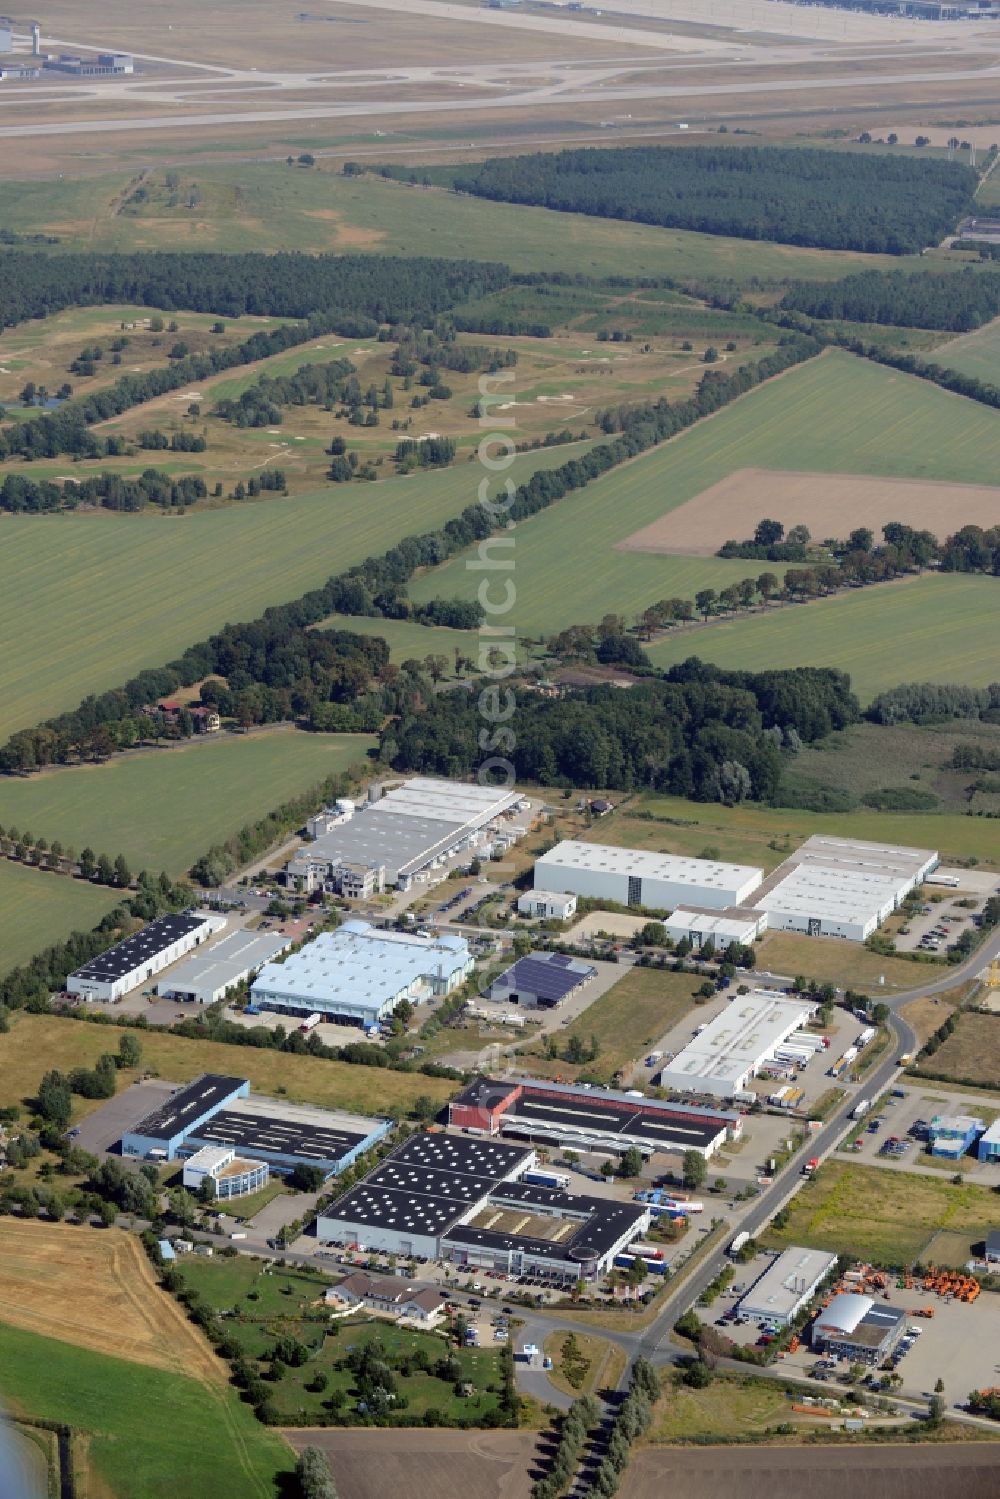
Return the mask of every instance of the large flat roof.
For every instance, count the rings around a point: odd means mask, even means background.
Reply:
[[[714,1141],[725,1126],[721,1121],[715,1123],[664,1116],[651,1110],[628,1110],[620,1106],[587,1103],[585,1093],[581,1099],[550,1100],[521,1096],[504,1115],[505,1127],[537,1136],[562,1130],[571,1130],[594,1135],[616,1135],[624,1146],[633,1140],[660,1142],[663,1149],[698,1147],[704,1148]]]
[[[525,1164],[532,1154],[528,1149],[490,1140],[424,1133],[414,1136],[383,1160],[366,1178],[329,1207],[323,1216],[363,1226],[430,1236],[440,1235],[486,1197],[492,1187]]]
[[[647,1210],[639,1203],[571,1194],[556,1190],[533,1187],[515,1182],[500,1184],[489,1195],[489,1205],[523,1207],[528,1213],[533,1206],[545,1207],[547,1215],[564,1208],[566,1216],[562,1220],[565,1231],[552,1238],[463,1224],[447,1231],[447,1242],[505,1249],[524,1248],[536,1257],[559,1262],[580,1262],[605,1255],[627,1235],[634,1232]]]
[[[162,1139],[174,1138],[211,1110],[216,1110],[248,1086],[245,1079],[226,1075],[204,1074],[176,1090],[166,1102],[139,1120],[127,1133]]]
[[[936,851],[817,834],[810,837],[769,877],[753,903],[761,910],[781,912],[862,925],[877,917],[887,904],[892,903],[938,861]]]
[[[518,1076],[502,1079],[481,1076],[476,1078],[451,1100],[452,1105],[467,1105],[495,1111],[517,1088],[522,1088],[528,1097],[552,1097],[558,1102],[575,1103],[586,1109],[597,1107],[608,1108],[620,1107],[623,1112],[632,1115],[641,1112],[660,1119],[690,1118],[715,1125],[716,1130],[736,1124],[741,1117],[736,1111],[684,1102],[680,1103],[657,1099],[638,1099],[626,1092],[604,1088],[588,1089],[579,1084],[554,1082],[536,1077]]]
[[[329,1005],[375,1013],[389,1000],[419,980],[450,976],[466,964],[470,952],[464,938],[448,936],[423,938],[407,933],[386,931],[354,919],[332,932],[323,932],[282,963],[266,963],[251,988],[254,995],[271,993],[302,1005]]]
[[[690,857],[565,839],[538,860],[535,867],[540,886],[544,887],[544,872],[555,868],[659,879],[689,886],[693,889],[708,888],[730,889],[743,887],[755,878],[758,883],[763,874],[759,868]]]
[[[521,797],[502,789],[416,776],[373,802],[361,803],[352,818],[303,847],[291,860],[293,867],[314,860],[333,864],[350,863],[385,867],[390,883],[424,866],[473,832],[515,806]]]
[[[660,1077],[672,1085],[697,1091],[700,1079],[718,1078],[735,1082],[764,1058],[793,1030],[803,1025],[816,1007],[798,999],[791,999],[783,992],[757,990],[734,999],[686,1046],[662,1070]]]
[[[183,961],[162,981],[161,988],[164,993],[218,990],[236,984],[248,974],[292,945],[292,938],[239,930]]]
[[[585,981],[595,976],[597,970],[591,965],[558,953],[534,953],[521,958],[497,978],[490,987],[491,998],[502,997],[504,992],[513,993],[523,991],[557,1004]]]
[[[804,1296],[811,1293],[817,1284],[837,1266],[836,1253],[796,1246],[784,1250],[742,1297],[739,1304],[741,1311],[751,1311],[756,1315],[791,1316]]]
[[[196,1138],[212,1145],[232,1146],[251,1155],[256,1151],[293,1157],[319,1164],[339,1160],[378,1131],[384,1121],[264,1098],[250,1097],[234,1101],[196,1131]]]
[[[123,977],[152,960],[178,940],[196,931],[208,921],[207,916],[184,913],[157,917],[140,930],[91,960],[74,973],[71,977],[109,983]]]

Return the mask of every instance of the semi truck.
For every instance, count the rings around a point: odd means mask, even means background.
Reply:
[[[727,1250],[727,1254],[731,1257],[735,1257],[739,1252],[750,1240],[751,1236],[749,1232],[744,1230],[739,1232],[730,1243]]]
[[[869,1111],[872,1106],[872,1102],[865,1098],[859,1098],[855,1104],[849,1116],[853,1119],[859,1119]]]
[[[321,1022],[323,1018],[321,1013],[315,1012],[307,1017],[301,1024],[299,1028],[302,1033],[308,1033],[315,1029]]]
[[[860,1050],[869,1044],[875,1037],[877,1033],[876,1028],[869,1026],[862,1030],[857,1037],[854,1044]]]
[[[571,1179],[569,1174],[549,1171],[541,1169],[533,1169],[524,1173],[521,1179],[525,1184],[534,1185],[561,1190],[565,1190],[569,1187]]]

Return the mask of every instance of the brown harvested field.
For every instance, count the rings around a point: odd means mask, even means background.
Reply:
[[[967,999],[976,986],[975,980],[934,997],[925,997],[911,1001],[901,1007],[900,1014],[915,1032],[919,1044],[923,1045],[934,1031],[938,1029],[950,1013]]]
[[[329,1460],[338,1492],[353,1499],[386,1499],[387,1495],[406,1495],[406,1499],[441,1499],[445,1495],[467,1495],[476,1499],[528,1499],[536,1471],[537,1432],[470,1430],[406,1429],[288,1429],[283,1434],[297,1451],[309,1445],[318,1446]]]
[[[1000,524],[1000,487],[946,482],[742,468],[619,543],[616,550],[703,556],[712,556],[727,539],[749,540],[758,522],[767,517],[781,522],[787,530],[797,524],[807,525],[813,538],[844,537],[855,527],[867,526],[878,534],[884,524],[895,519],[942,536],[967,523],[988,527]]]
[[[926,1065],[929,1071],[938,1076],[958,1082],[966,1081],[986,1087],[1000,1088],[1000,1015],[966,1012],[961,1015],[954,1031],[927,1060]]]
[[[994,1499],[1000,1488],[1000,1446],[990,1443],[953,1441],[937,1444],[838,1446],[783,1447],[647,1448],[634,1455],[620,1491],[621,1499],[660,1499],[668,1492],[672,1499],[771,1499],[775,1494],[808,1492],[810,1499],[840,1499],[849,1492],[857,1499]]]
[[[226,1384],[226,1368],[172,1298],[157,1286],[153,1270],[137,1238],[117,1229],[98,1230],[65,1224],[45,1224],[0,1218],[0,1320],[27,1331],[102,1353],[163,1369],[219,1386]]]

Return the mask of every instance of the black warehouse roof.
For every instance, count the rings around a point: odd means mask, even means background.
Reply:
[[[85,964],[72,976],[102,982],[109,982],[121,978],[139,968],[177,941],[195,931],[206,923],[205,915],[180,914],[160,916],[146,924],[143,928]]]

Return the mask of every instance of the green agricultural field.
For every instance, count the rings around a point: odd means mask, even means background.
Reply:
[[[365,735],[315,735],[292,730],[196,739],[177,748],[135,752],[102,765],[56,769],[30,778],[0,778],[0,824],[60,842],[79,853],[87,844],[113,858],[122,851],[134,872],[142,868],[182,875],[200,853],[324,778],[363,763],[375,740]]]
[[[212,1495],[214,1499],[270,1499],[284,1490],[295,1461],[282,1437],[260,1425],[233,1389],[207,1387],[203,1382],[85,1350],[0,1323],[0,1393],[13,1412],[68,1423],[85,1437],[79,1446],[84,1492],[114,1499],[177,1499],[177,1495]]]
[[[478,663],[480,636],[478,631],[425,626],[412,621],[334,614],[327,617],[318,628],[345,630],[361,634],[379,636],[389,645],[392,660],[397,663],[414,658],[422,661],[429,655],[444,655],[448,661],[443,675],[447,678],[455,676],[455,651]]]
[[[1000,867],[1000,846],[994,822],[953,813],[880,813],[863,808],[850,813],[817,813],[747,804],[735,807],[689,801],[678,797],[647,794],[630,801],[625,810],[604,818],[584,837],[587,841],[720,859],[774,869],[790,850],[815,833],[938,849],[944,863],[973,856],[991,867]]]
[[[28,869],[6,860],[0,860],[0,975],[27,961],[44,946],[64,938],[75,930],[90,930],[119,899],[115,891],[56,875]]]
[[[774,380],[672,440],[562,500],[518,528],[516,559],[517,606],[510,616],[521,634],[550,634],[571,623],[596,622],[607,611],[634,617],[655,600],[673,596],[691,597],[702,587],[717,588],[761,571],[760,564],[698,556],[665,556],[615,550],[617,544],[739,469],[747,467],[992,483],[1000,460],[1000,413],[944,392],[928,383],[832,350]],[[460,555],[415,581],[410,592],[418,602],[439,594],[473,597],[479,580]],[[900,662],[894,680],[913,673]]]
[[[1000,319],[995,319],[983,327],[973,332],[964,334],[937,347],[931,356],[936,363],[993,385],[1000,384]]]
[[[2,517],[7,584],[0,599],[0,640],[8,643],[0,661],[0,737],[76,705],[84,694],[111,688],[142,668],[160,665],[226,622],[256,618],[267,606],[290,600],[370,555],[382,553],[404,534],[435,528],[476,500],[480,469],[458,465],[447,470],[372,483],[335,486],[286,500],[270,499],[242,507],[177,516],[64,514]],[[557,448],[520,455],[507,472],[517,480],[566,461],[567,451]]]
[[[57,232],[66,248],[109,249],[291,250],[399,253],[500,260],[521,271],[566,271],[566,244],[573,243],[573,272],[594,276],[693,276],[833,279],[863,267],[920,265],[917,259],[810,250],[612,221],[458,196],[444,188],[411,187],[372,176],[346,178],[329,168],[290,172],[283,163],[234,161],[201,165],[183,174],[184,189],[196,183],[203,197],[195,216],[184,206],[170,210],[155,191],[140,211],[114,212],[112,206],[129,179],[121,172],[85,181],[7,182],[0,189],[0,221],[18,233]]]
[[[968,1233],[970,1243],[983,1240],[990,1229],[1000,1227],[1000,1200],[992,1189],[968,1184],[956,1186],[946,1179],[832,1161],[825,1164],[790,1202],[787,1221],[780,1230],[770,1226],[761,1236],[764,1246],[783,1249],[793,1245],[820,1248],[883,1266],[905,1266],[919,1259],[932,1236],[941,1228]]]
[[[665,669],[694,655],[731,669],[784,668],[801,665],[834,667],[849,673],[854,690],[865,705],[879,692],[915,676],[923,681],[984,686],[996,679],[1000,640],[1000,590],[995,579],[945,573],[852,592],[800,606],[776,608],[754,616],[711,622],[706,626],[670,634],[647,649],[654,664]]]

